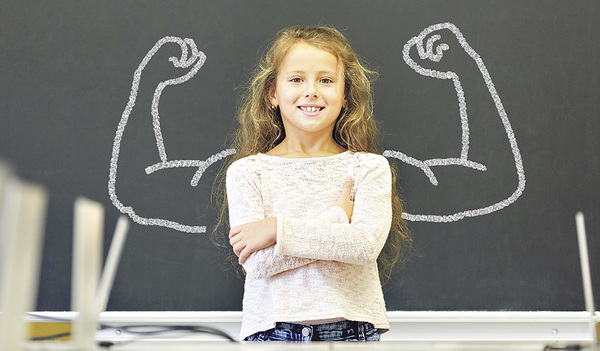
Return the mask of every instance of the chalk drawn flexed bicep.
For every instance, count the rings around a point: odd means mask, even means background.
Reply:
[[[479,171],[487,171],[487,167],[483,164],[469,159],[469,119],[465,95],[459,74],[451,69],[444,70],[444,56],[450,50],[460,49],[475,63],[493,101],[509,141],[514,158],[518,181],[517,187],[509,197],[486,207],[458,212],[453,214],[441,215],[403,213],[404,218],[412,221],[449,222],[490,213],[501,209],[513,203],[522,194],[525,184],[525,177],[521,157],[513,131],[504,108],[487,69],[482,59],[467,42],[458,28],[451,23],[440,23],[426,28],[418,35],[412,38],[403,47],[403,58],[405,63],[420,75],[437,79],[452,80],[457,99],[461,128],[461,134],[460,151],[456,149],[457,157],[441,158],[435,158],[420,160],[395,150],[388,150],[384,151],[385,156],[398,159],[407,164],[417,167],[423,171],[432,185],[437,186],[439,182],[432,168],[436,166],[459,166]],[[410,55],[416,51],[417,55]]]
[[[129,215],[134,222],[144,225],[162,226],[184,232],[195,233],[201,233],[206,232],[206,227],[197,225],[187,225],[166,219],[158,218],[148,218],[138,215],[132,206],[127,206],[122,203],[117,194],[116,188],[117,172],[122,139],[130,116],[135,106],[142,73],[155,54],[167,43],[174,43],[179,45],[182,54],[178,57],[174,56],[169,58],[169,62],[176,68],[182,69],[185,73],[173,78],[167,79],[159,83],[154,91],[151,105],[152,123],[158,154],[160,161],[153,165],[146,167],[145,172],[149,174],[166,168],[193,168],[197,170],[190,182],[192,186],[196,186],[204,171],[212,164],[229,155],[234,154],[235,150],[227,149],[211,156],[205,160],[172,160],[168,157],[162,132],[159,111],[160,100],[163,90],[170,86],[181,84],[194,77],[206,60],[205,54],[199,51],[193,39],[168,36],[159,40],[147,53],[135,71],[128,102],[123,112],[114,138],[108,185],[109,195],[114,205],[123,213]]]

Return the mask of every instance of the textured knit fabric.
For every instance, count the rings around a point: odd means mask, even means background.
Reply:
[[[243,265],[246,272],[241,339],[255,333],[273,328],[277,322],[299,322],[340,318],[371,323],[383,332],[389,328],[376,260],[387,239],[391,224],[391,172],[387,159],[379,154],[345,152],[332,156],[313,158],[285,158],[261,154],[246,157],[233,163],[227,171],[227,192],[231,227],[271,217],[277,217],[277,244],[251,254]],[[348,175],[354,178],[353,194],[355,203],[350,224],[343,209],[335,205]]]

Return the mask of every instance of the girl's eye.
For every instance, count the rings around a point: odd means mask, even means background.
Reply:
[[[297,77],[293,77],[295,78],[291,78],[290,81],[290,82],[294,83],[298,83],[302,82],[302,79]]]
[[[327,78],[322,78],[321,81],[321,83],[328,84],[333,83],[333,81],[331,79]]]

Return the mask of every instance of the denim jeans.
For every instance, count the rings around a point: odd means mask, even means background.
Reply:
[[[244,341],[295,341],[299,342],[322,341],[380,341],[380,332],[371,323],[351,321],[343,321],[314,325],[305,325],[292,323],[280,322],[276,323],[275,328],[253,334],[245,338]]]

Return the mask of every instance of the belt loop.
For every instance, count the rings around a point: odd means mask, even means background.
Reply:
[[[358,324],[357,328],[358,338],[359,341],[366,341],[365,330],[365,323],[363,322],[359,322],[356,324]]]

